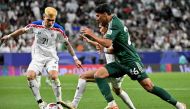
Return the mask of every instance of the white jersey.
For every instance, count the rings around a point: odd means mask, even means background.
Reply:
[[[113,54],[109,54],[105,53],[106,63],[108,64],[115,61],[115,56]],[[105,47],[104,49],[106,49]]]
[[[116,88],[120,88],[123,80],[124,78],[124,76],[117,78],[113,78],[111,77],[107,79],[109,83],[110,82],[112,85],[112,87]],[[106,63],[108,64],[115,61],[115,56],[113,54],[109,54],[105,53]],[[103,48],[106,49],[108,48]]]
[[[37,56],[42,56],[52,58],[58,61],[59,59],[57,55],[56,46],[57,41],[61,41],[63,42],[67,40],[68,40],[67,36],[65,35],[63,27],[56,23],[50,28],[46,28],[44,25],[44,24],[43,20],[41,20],[33,22],[25,27],[28,33],[33,33],[35,37],[32,47],[32,59],[40,58]]]

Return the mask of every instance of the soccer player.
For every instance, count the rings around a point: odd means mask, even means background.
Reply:
[[[84,28],[80,31],[87,36],[92,38],[97,42],[103,46],[107,48],[111,47],[112,46],[113,53],[116,58],[116,61],[105,65],[105,66],[98,69],[94,76],[96,79],[96,81],[101,92],[107,101],[110,108],[108,109],[116,109],[118,108],[116,104],[113,99],[113,96],[109,93],[111,93],[109,86],[105,78],[110,77],[118,77],[122,76],[126,74],[133,80],[137,80],[144,89],[153,94],[159,97],[163,100],[174,106],[178,109],[186,109],[186,105],[180,102],[179,102],[175,99],[165,90],[153,84],[153,83],[146,73],[143,68],[144,67],[140,59],[140,58],[131,42],[129,33],[127,28],[120,20],[117,16],[112,14],[111,10],[108,4],[99,4],[101,5],[97,6],[95,10],[96,14],[96,20],[100,23],[109,25],[108,26],[108,30],[106,34],[106,38],[102,38],[98,37],[93,33],[91,29],[87,28]]]
[[[57,41],[59,41],[64,42],[67,47],[69,52],[73,57],[74,60],[77,67],[81,67],[81,63],[76,56],[74,51],[69,41],[68,42],[68,38],[65,34],[63,27],[56,23],[55,20],[57,15],[57,11],[55,8],[51,7],[46,7],[44,12],[43,19],[44,20],[41,20],[35,21],[23,28],[19,29],[12,33],[1,38],[3,42],[13,37],[16,37],[23,34],[27,32],[33,33],[35,37],[35,39],[32,46],[32,50],[31,54],[32,56],[32,60],[27,70],[27,77],[28,83],[38,104],[40,109],[45,109],[46,105],[47,104],[43,101],[39,91],[39,85],[35,79],[38,74],[45,68],[48,72],[52,81],[52,88],[56,98],[57,105],[66,105],[62,101],[62,97],[61,86],[60,81],[58,77],[58,63],[59,59],[57,55],[56,46]]]
[[[82,74],[79,79],[78,82],[77,89],[76,89],[74,98],[71,105],[75,108],[77,108],[81,98],[85,90],[86,85],[88,81],[94,79],[94,73],[97,71],[95,70],[91,71],[88,71]],[[112,86],[112,88],[116,95],[119,96],[130,109],[136,109],[133,104],[130,98],[127,93],[123,90],[122,91],[121,85],[124,78],[124,76],[117,78],[111,78],[111,77],[107,79],[111,84]],[[80,36],[87,42],[95,46],[97,46],[100,51],[99,52],[103,51],[102,50],[101,44],[100,46],[97,42],[96,42],[89,39],[83,35]],[[114,55],[105,53],[105,55],[107,63],[110,63],[115,61],[115,59]],[[105,26],[100,25],[100,31],[103,36],[106,33],[107,29]],[[106,109],[108,108],[107,106]],[[104,49],[106,49],[105,47]]]

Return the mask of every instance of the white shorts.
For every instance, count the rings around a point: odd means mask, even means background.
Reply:
[[[57,60],[53,58],[42,56],[44,57],[33,58],[30,64],[29,65],[28,70],[27,68],[27,72],[30,70],[34,71],[36,74],[36,75],[40,75],[41,72],[42,74],[44,67],[47,72],[48,72],[52,70],[54,70],[58,71],[58,60]]]
[[[111,78],[113,77],[107,78],[107,81],[111,84],[113,88],[121,88],[121,85],[124,79],[125,75],[124,76],[117,78]]]

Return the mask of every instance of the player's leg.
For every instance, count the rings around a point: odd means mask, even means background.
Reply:
[[[53,59],[50,59],[45,62],[47,62],[46,65],[46,70],[48,73],[48,75],[51,81],[52,85],[51,84],[54,94],[55,95],[57,104],[61,104],[59,103],[62,102],[62,96],[61,85],[60,81],[58,77],[59,73],[58,72],[58,61]]]
[[[120,97],[127,106],[131,109],[136,109],[134,105],[126,91],[124,91],[121,87],[122,82],[124,78],[122,77],[118,78],[109,78],[112,86],[112,90],[114,91],[116,95]]]
[[[62,101],[62,99],[61,86],[60,81],[58,77],[58,71],[54,70],[50,70],[49,72],[48,70],[48,73],[51,79],[52,83],[52,88],[55,95],[56,99],[57,102]]]
[[[159,97],[165,101],[175,106],[180,103],[177,103],[177,100],[176,100],[165,90],[164,89],[154,85],[150,78],[148,76],[144,71],[143,68],[143,64],[139,62],[134,62],[132,63],[131,63],[127,66],[129,66],[129,72],[131,73],[127,74],[132,78],[130,79],[138,80],[138,81],[144,89],[153,94]],[[178,107],[177,105],[177,109],[180,109],[182,108],[178,108]]]
[[[73,108],[69,106],[65,103],[62,101],[62,96],[61,85],[60,81],[58,77],[59,74],[58,69],[58,61],[54,60],[55,59],[50,59],[46,64],[46,69],[48,73],[48,74],[50,77],[52,85],[51,85],[55,96],[56,98],[56,100],[58,107],[62,107],[58,105],[61,105],[70,109],[74,109]]]
[[[75,93],[74,97],[72,101],[72,103],[73,107],[77,108],[81,98],[82,98],[83,94],[85,91],[86,85],[88,81],[89,83],[89,80],[92,81],[94,80],[94,74],[96,71],[97,70],[93,70],[91,71],[86,71],[85,73],[81,74],[79,78],[77,87]]]
[[[36,79],[36,74],[37,76],[39,72],[42,68],[42,65],[41,64],[34,61],[32,61],[29,66],[27,70],[27,76],[28,84],[30,88],[33,93],[34,96],[36,100],[39,105],[40,109],[42,109],[47,105],[42,99],[41,95],[40,94],[40,90],[39,92],[40,85]]]
[[[37,75],[36,76],[36,80],[40,88],[41,84],[41,79],[42,75],[41,72]]]
[[[48,86],[52,86],[51,79],[47,74],[46,79],[45,81]]]
[[[119,64],[117,64],[113,62],[113,63],[106,64],[106,66],[104,67],[99,68],[95,74],[94,76],[96,80],[98,87],[100,90],[102,94],[106,100],[108,104],[109,105],[105,108],[117,109],[118,107],[111,93],[111,91],[109,85],[106,80],[107,79],[105,78],[110,76],[111,73],[111,75],[117,72],[121,72],[119,71],[120,67],[117,65]]]
[[[139,82],[143,88],[147,90],[149,92],[159,97],[165,101],[171,104],[177,108],[178,109],[186,109],[186,105],[185,107],[182,103],[178,102],[176,102],[178,101],[174,98],[165,90],[164,89],[154,85],[151,80],[150,78],[146,78],[140,81]]]

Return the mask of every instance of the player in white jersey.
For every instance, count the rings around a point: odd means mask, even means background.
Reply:
[[[55,22],[56,17],[57,15],[57,11],[55,8],[51,7],[46,7],[44,13],[43,20],[35,21],[23,28],[19,29],[12,33],[1,38],[2,42],[6,41],[12,37],[16,37],[25,33],[33,33],[35,37],[32,47],[32,60],[27,70],[27,79],[30,87],[33,93],[38,104],[40,109],[45,109],[46,103],[43,101],[39,91],[39,84],[35,79],[38,74],[45,68],[47,71],[52,81],[52,88],[56,98],[57,105],[66,105],[62,101],[62,97],[61,86],[60,82],[58,78],[58,63],[59,59],[57,55],[56,46],[57,41],[59,41],[64,42],[67,47],[69,52],[73,57],[75,61],[75,63],[77,67],[81,67],[81,63],[76,56],[74,51],[71,45],[68,40],[67,36],[65,35],[63,27],[56,23]]]
[[[94,77],[93,73],[97,71],[95,70],[93,71],[88,71],[81,75],[78,81],[77,89],[76,90],[73,101],[72,102],[70,105],[71,105],[75,108],[77,108],[78,105],[80,100],[81,99],[83,94],[85,90],[86,85],[89,80],[91,81],[95,78]],[[130,98],[127,93],[123,90],[122,91],[121,85],[124,78],[125,77],[121,77],[119,78],[108,78],[107,81],[109,81],[111,83],[112,89],[115,93],[118,97],[119,96],[130,109],[135,109],[135,108]],[[95,46],[96,46],[99,51],[99,52],[106,51],[107,51],[107,48],[102,48],[98,43],[93,41],[82,35],[80,36],[87,42]],[[111,63],[111,62],[115,61],[115,59],[114,55],[106,53],[105,52],[106,61],[107,63]],[[107,30],[107,28],[103,26],[100,25],[100,30],[101,34],[105,34]],[[107,109],[108,109],[108,107],[104,108]]]

